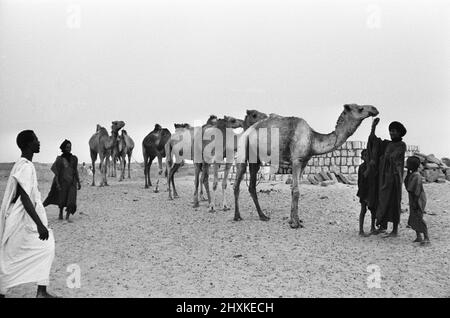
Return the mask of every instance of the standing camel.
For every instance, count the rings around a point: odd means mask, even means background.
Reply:
[[[165,149],[165,145],[170,138],[171,134],[169,130],[165,128],[162,128],[159,124],[155,124],[154,130],[147,135],[143,140],[142,145],[144,163],[145,185],[145,189],[151,187],[152,185],[150,178],[150,169],[153,161],[156,156],[158,159],[159,168],[158,177],[162,174],[163,170],[162,165],[162,158],[166,156]],[[158,192],[159,178],[156,187],[154,192]]]
[[[219,179],[218,174],[221,164],[225,165],[224,169],[224,173],[222,181],[222,205],[223,211],[231,210],[227,203],[226,191],[228,183],[228,177],[229,173],[235,153],[237,150],[237,143],[234,143],[234,147],[231,159],[227,157],[225,163],[223,160],[227,154],[224,147],[224,153],[223,151],[224,158],[217,158],[213,164],[213,193],[212,206],[211,211],[215,211],[215,206],[216,192],[218,188],[218,183]],[[265,114],[256,110],[247,110],[243,125],[244,131],[254,124],[259,121],[267,118],[268,116]],[[243,135],[241,134],[235,136],[239,139]]]
[[[128,156],[128,178],[131,178],[130,171],[130,166],[132,154],[135,145],[133,139],[128,135],[126,130],[122,130],[121,134],[118,139],[118,146],[117,144],[118,152],[118,157],[120,161],[121,173],[119,180],[120,181],[122,181],[125,177],[126,160],[126,156]]]
[[[285,117],[277,115],[272,115],[268,118],[258,122],[244,132],[243,136],[245,144],[245,160],[237,165],[238,167],[234,186],[235,208],[235,213],[234,220],[237,221],[241,220],[239,209],[239,200],[240,184],[246,171],[247,162],[249,159],[249,155],[255,154],[256,162],[249,162],[250,178],[249,191],[257,210],[260,219],[266,221],[270,219],[262,212],[258,201],[256,189],[256,183],[257,173],[260,167],[260,163],[261,153],[254,153],[255,145],[249,145],[250,135],[255,134],[260,139],[259,129],[264,128],[277,128],[279,132],[278,148],[279,152],[279,162],[290,162],[292,165],[291,208],[291,212],[289,224],[293,228],[301,227],[298,215],[299,187],[299,181],[310,158],[315,155],[325,154],[338,148],[354,133],[364,119],[369,117],[378,115],[378,111],[375,107],[368,105],[361,106],[356,104],[347,104],[338,119],[334,131],[328,134],[324,134],[318,133],[312,129],[304,119],[295,117]],[[272,155],[270,152],[271,147],[270,133],[267,136],[268,145],[268,155]]]
[[[97,124],[97,131],[92,136],[89,140],[90,153],[92,164],[92,171],[93,173],[92,186],[95,186],[95,163],[98,155],[100,160],[99,167],[100,171],[102,174],[102,181],[100,186],[107,186],[106,172],[109,161],[108,159],[117,143],[118,131],[126,125],[123,121],[113,121],[111,128],[111,137],[105,128]]]
[[[211,142],[208,140],[203,140],[203,137],[206,130],[210,128],[215,128],[221,131],[223,140],[222,141],[225,154],[226,142],[226,129],[243,127],[243,121],[226,115],[223,119],[218,119],[215,115],[211,115],[205,125],[196,129],[188,125],[183,128],[179,126],[170,141],[166,146],[169,156],[168,166],[172,166],[169,171],[168,175],[169,199],[172,199],[170,186],[174,184],[173,180],[174,174],[178,169],[181,164],[179,163],[171,164],[172,148],[178,141],[180,136],[187,132],[190,137],[191,149],[190,159],[195,159],[194,153],[198,153],[202,155],[199,162],[194,162],[195,174],[195,179],[194,183],[195,189],[193,202],[194,208],[199,206],[199,200],[198,196],[199,184],[201,189],[201,185],[205,186],[205,191],[207,195],[207,199],[211,210],[213,207],[211,203],[211,198],[209,190],[209,184],[208,180],[209,176],[209,169],[211,158],[203,158],[203,148]],[[198,145],[194,142],[197,138],[203,141]],[[194,134],[201,134],[201,136],[197,136]],[[176,191],[174,188],[174,195],[176,195]]]

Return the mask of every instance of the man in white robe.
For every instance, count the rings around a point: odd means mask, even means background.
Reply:
[[[41,197],[38,187],[35,168],[32,162],[33,154],[40,152],[40,143],[32,130],[20,132],[17,138],[17,143],[22,152],[22,156],[15,164],[9,176],[0,211],[0,297],[4,297],[8,288],[22,284],[34,282],[38,285],[37,297],[53,297],[47,291],[51,266],[54,258],[55,244],[52,231],[47,228],[48,224],[45,210],[42,204]]]

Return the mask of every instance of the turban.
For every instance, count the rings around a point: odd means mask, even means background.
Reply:
[[[64,152],[67,145],[72,143],[70,141],[66,139],[67,140],[64,140],[60,146],[61,151]]]
[[[399,123],[401,122],[393,121],[395,122],[391,122],[389,126],[389,130],[390,130],[394,129],[398,131],[400,135],[400,137],[402,137],[407,134],[406,133],[407,131],[403,124]]]

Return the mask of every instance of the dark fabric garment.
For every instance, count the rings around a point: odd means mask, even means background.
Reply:
[[[358,188],[357,195],[360,199],[360,203],[367,203],[369,190],[369,186],[367,177],[364,176],[364,173],[368,170],[368,166],[366,162],[364,162],[359,166],[358,173]]]
[[[378,202],[376,212],[377,225],[381,225],[384,229],[388,222],[399,223],[401,210],[401,201],[403,178],[406,144],[402,141],[395,142],[387,140],[382,140],[374,135],[371,134],[370,141],[380,154],[378,166]]]
[[[370,137],[369,138],[367,145],[368,162],[367,163],[367,175],[366,179],[367,185],[367,204],[369,209],[375,214],[378,204],[378,181],[379,175],[378,170],[380,153],[382,149],[380,144],[372,141]]]
[[[408,221],[408,225],[414,230],[418,232],[423,233],[427,230],[427,226],[423,219],[423,216],[426,204],[426,196],[423,187],[422,180],[422,176],[417,172],[409,174],[405,180],[405,186],[409,196],[409,207],[410,213]]]
[[[78,160],[76,156],[72,155],[69,161],[61,156],[58,156],[51,168],[55,175],[50,191],[43,204],[46,206],[51,204],[56,205],[60,208],[66,207],[68,212],[72,214],[76,212],[77,185],[79,181],[78,168],[77,170]],[[62,189],[58,191],[56,184],[56,180],[58,180],[61,188]]]

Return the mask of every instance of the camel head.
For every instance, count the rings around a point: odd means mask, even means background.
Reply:
[[[216,115],[210,115],[210,116],[207,121],[206,124],[207,125],[214,125],[216,124],[218,119]]]
[[[121,121],[113,121],[112,124],[111,129],[112,131],[117,133],[119,130],[125,126],[125,122]]]
[[[176,123],[174,124],[175,130],[182,129],[189,129],[191,126],[187,123],[186,123],[178,124],[180,123]]]
[[[373,106],[369,105],[345,104],[344,107],[344,113],[348,116],[350,116],[357,120],[361,120],[361,121],[371,116],[374,117],[378,115],[379,113],[377,109]]]
[[[260,112],[256,110],[247,110],[245,119],[244,120],[244,129],[246,129],[251,126],[257,122],[267,118],[269,117],[264,113]]]
[[[349,104],[345,104],[343,112],[340,115],[336,124],[335,131],[337,133],[338,139],[339,144],[340,144],[353,134],[362,122],[365,119],[371,116],[377,116],[379,112],[374,106],[368,105]]]
[[[244,121],[240,119],[237,119],[233,117],[229,116],[224,116],[224,118],[219,120],[224,122],[226,128],[231,128],[233,129],[238,128],[242,128],[244,124]]]

